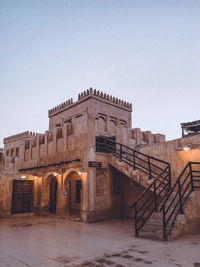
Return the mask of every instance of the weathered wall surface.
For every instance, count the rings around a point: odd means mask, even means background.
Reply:
[[[196,162],[200,162],[200,135],[196,135],[194,136],[186,137],[170,141],[146,146],[140,149],[141,152],[145,153],[158,158],[169,162],[171,166],[172,178],[172,186],[174,182],[175,183],[178,177],[182,171],[189,161]],[[189,199],[186,203],[184,207],[184,218],[185,222],[181,224],[179,228],[183,229],[179,231],[182,234],[190,233],[194,232],[198,230],[200,226],[200,189],[196,189],[192,194]],[[187,151],[184,151],[183,148],[191,145],[191,150]]]
[[[5,177],[1,175],[0,186],[0,217],[6,217],[10,215],[11,203],[11,198],[12,186],[12,182],[7,179],[9,177]]]
[[[117,211],[118,209],[118,214],[123,217],[134,217],[134,208],[130,209],[130,207],[137,199],[140,195],[145,189],[145,187],[131,179],[118,170],[112,167],[111,168],[112,189],[112,197],[114,206]],[[115,186],[117,186],[117,191],[115,190]],[[117,183],[116,185],[114,184]]]
[[[186,204],[184,208],[184,212],[186,220],[187,230],[188,233],[197,232],[200,228],[200,191],[194,191],[191,195]]]
[[[142,152],[157,158],[160,159],[164,160],[170,163],[171,164],[172,176],[172,184],[178,177],[178,176],[189,161],[199,162],[200,160],[200,135],[196,135],[194,136],[186,137],[170,141],[158,143],[142,147],[140,150]],[[189,145],[190,145],[195,148],[188,151],[183,151],[185,150],[181,149]]]

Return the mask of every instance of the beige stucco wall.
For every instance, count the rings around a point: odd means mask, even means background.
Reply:
[[[172,175],[172,184],[178,177],[178,176],[189,161],[199,162],[200,160],[200,135],[194,135],[196,136],[186,137],[170,141],[158,143],[142,147],[140,151],[147,154],[166,161],[170,163],[171,167]],[[196,147],[195,148],[188,151],[180,150],[179,149],[184,147],[188,145],[192,145],[190,146]]]

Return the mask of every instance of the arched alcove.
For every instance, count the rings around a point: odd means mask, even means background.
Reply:
[[[102,131],[106,131],[106,120],[103,116],[99,116],[98,120],[99,130]]]
[[[114,134],[116,131],[116,120],[112,119],[111,119],[109,124],[109,128],[110,132]]]
[[[80,214],[81,206],[81,193],[82,187],[81,178],[79,174],[77,172],[73,171],[66,176],[64,182],[64,186],[66,201],[66,208],[70,215],[73,214]]]

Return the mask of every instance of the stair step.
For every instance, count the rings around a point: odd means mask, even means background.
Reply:
[[[141,229],[141,230],[144,229],[148,229],[146,228],[154,230],[155,228],[155,232],[158,228],[158,230],[161,229],[162,229],[162,224],[156,225],[152,224],[148,223],[150,224],[145,224]]]
[[[139,231],[144,232],[157,233],[162,233],[162,228],[157,229],[148,227],[142,229]]]
[[[146,222],[143,227],[147,226],[145,225],[151,226],[158,227],[162,225],[162,221],[158,221],[150,220]]]
[[[139,233],[139,237],[149,238],[152,239],[159,240],[163,240],[163,238],[162,233],[156,233],[148,232],[144,232],[140,231]]]
[[[154,212],[151,217],[151,219],[155,219],[162,220],[162,216],[163,216],[161,212]]]

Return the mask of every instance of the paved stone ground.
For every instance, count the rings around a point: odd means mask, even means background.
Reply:
[[[7,219],[0,219],[0,267],[12,266],[16,267],[33,266],[67,266],[85,267],[96,266],[102,267],[105,266],[113,266],[117,267],[128,266],[183,266],[187,267],[192,266],[200,267],[200,233],[183,239],[171,242],[152,241],[146,239],[134,238],[132,221],[115,220],[91,224],[87,224],[60,218],[50,217],[39,217],[33,216],[31,217],[14,217]]]

